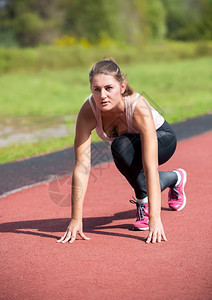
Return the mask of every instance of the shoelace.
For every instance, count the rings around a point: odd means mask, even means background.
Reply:
[[[137,208],[137,215],[138,213],[137,217],[137,220],[144,220],[145,218],[145,212],[146,204],[141,203],[135,200],[130,200],[128,201],[134,204],[136,204]]]
[[[179,195],[179,191],[178,190],[179,186],[175,186],[177,187],[173,187],[171,190],[171,195],[172,199],[174,199],[178,200]]]

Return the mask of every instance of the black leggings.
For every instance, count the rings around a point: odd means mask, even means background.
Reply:
[[[124,175],[130,184],[133,188],[135,192],[137,199],[142,199],[147,196],[147,192],[145,179],[142,161],[141,146],[140,134],[125,134],[118,137],[112,142],[111,149],[113,157],[115,164],[120,172]],[[177,143],[176,135],[169,123],[165,121],[161,127],[156,130],[158,142],[158,160],[159,166],[169,160],[175,151]],[[169,172],[159,172],[161,191],[167,188],[175,185],[177,181],[177,174],[171,171]]]

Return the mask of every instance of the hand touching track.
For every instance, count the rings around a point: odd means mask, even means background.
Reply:
[[[90,240],[90,238],[86,237],[84,233],[83,232],[82,225],[82,221],[78,220],[71,220],[71,221],[64,235],[58,240],[56,241],[59,243],[67,243],[65,242],[73,243],[75,240],[78,233],[80,237],[85,240]]]

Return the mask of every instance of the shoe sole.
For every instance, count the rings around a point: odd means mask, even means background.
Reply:
[[[149,227],[145,228],[134,227],[133,229],[136,231],[145,231],[149,230]]]
[[[186,204],[186,199],[187,201],[184,189],[185,185],[187,181],[187,175],[186,171],[180,168],[176,170],[180,170],[184,175],[183,184],[183,193],[184,201],[182,206],[178,209],[171,209],[175,211],[180,211],[184,208]]]

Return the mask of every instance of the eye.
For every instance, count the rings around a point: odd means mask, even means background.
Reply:
[[[97,92],[101,91],[99,90],[101,89],[96,87],[94,90]]]
[[[108,91],[111,91],[113,89],[111,88],[113,87],[110,86],[106,87],[107,92]]]

